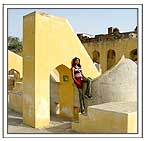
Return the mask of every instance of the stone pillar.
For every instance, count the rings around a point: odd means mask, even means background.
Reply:
[[[50,121],[50,111],[49,80],[49,67],[47,62],[49,62],[49,55],[47,54],[48,50],[47,48],[48,40],[45,41],[46,47],[42,42],[42,40],[39,40],[39,37],[45,38],[44,33],[39,31],[42,27],[44,31],[46,27],[47,26],[44,27],[38,24],[42,21],[37,20],[37,13],[34,12],[30,14],[23,17],[23,63],[24,61],[23,68],[24,66],[23,75],[23,104],[23,122],[26,124],[36,128],[39,128],[48,126]]]

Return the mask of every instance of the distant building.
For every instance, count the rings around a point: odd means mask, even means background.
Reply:
[[[93,61],[96,62],[100,63],[102,68],[103,72],[115,65],[121,57],[123,55],[128,58],[132,59],[133,61],[137,61],[137,39],[138,41],[137,34],[137,25],[134,30],[134,31],[120,33],[119,29],[117,28],[109,27],[108,29],[108,33],[106,34],[101,34],[93,36],[88,34],[78,34],[79,39],[80,39],[88,53]]]

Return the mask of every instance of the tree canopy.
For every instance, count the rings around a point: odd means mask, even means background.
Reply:
[[[10,50],[16,53],[18,53],[18,54],[22,52],[22,46],[23,48],[22,44],[22,40],[21,42],[20,39],[17,37],[15,37],[9,36],[8,39],[8,50]]]

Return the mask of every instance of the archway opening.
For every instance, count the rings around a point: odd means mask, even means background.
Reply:
[[[12,69],[8,71],[8,90],[12,90],[14,88],[16,81],[20,80],[20,74],[17,70],[13,69]]]
[[[55,70],[54,68],[50,74],[50,114],[52,115],[56,115],[60,114],[60,109],[59,105],[60,107],[59,102],[59,89],[60,79],[60,75],[57,69],[55,67]]]
[[[130,59],[134,61],[137,61],[137,49],[135,49],[131,51],[130,54]]]
[[[100,63],[100,53],[99,52],[95,50],[94,52],[93,50],[93,60],[92,58],[93,62]]]
[[[116,58],[116,54],[114,50],[109,50],[107,54],[107,69],[109,69],[113,66],[115,65]]]

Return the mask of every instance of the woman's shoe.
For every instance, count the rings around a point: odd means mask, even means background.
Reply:
[[[81,114],[85,114],[85,111],[84,111],[82,112],[81,113]]]
[[[81,114],[85,114],[85,113],[84,109],[82,112],[81,110]]]
[[[88,97],[89,99],[93,99],[93,97],[89,95]]]

